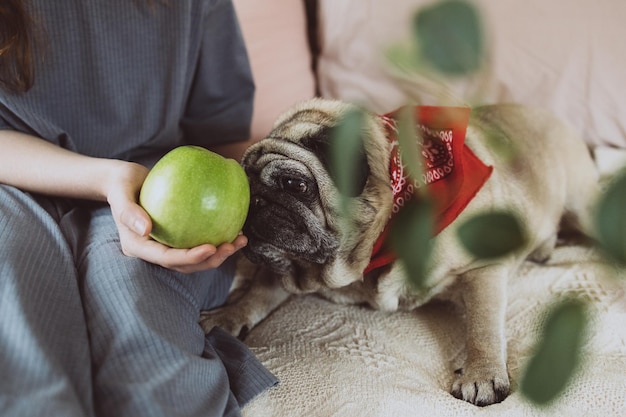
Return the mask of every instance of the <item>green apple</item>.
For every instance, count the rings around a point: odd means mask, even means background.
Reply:
[[[139,202],[152,219],[152,230],[150,236],[157,241],[174,248],[189,248],[207,243],[217,245],[234,240],[242,228],[248,213],[250,198],[249,184],[245,172],[238,162],[224,157],[201,147],[186,145],[174,149],[162,157],[153,167],[146,178],[140,191]]]

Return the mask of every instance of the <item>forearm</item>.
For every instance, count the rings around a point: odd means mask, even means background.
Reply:
[[[239,236],[231,243],[224,243],[217,248],[208,244],[189,249],[172,249],[148,238],[152,226],[149,216],[137,203],[138,194],[148,172],[147,168],[137,164],[118,160],[95,158],[80,155],[61,148],[35,137],[11,131],[0,130],[0,183],[9,184],[26,191],[58,196],[107,201],[111,208],[111,213],[118,228],[122,252],[126,255],[139,258],[172,269],[187,273],[218,267],[223,261],[245,245],[247,241],[244,235]]]
[[[129,171],[146,169],[123,161],[89,157],[72,152],[38,138],[18,132],[7,130],[0,130],[0,183],[11,185],[26,191],[58,196],[97,200],[106,200],[111,191],[112,184],[119,181],[124,175],[130,175]]]

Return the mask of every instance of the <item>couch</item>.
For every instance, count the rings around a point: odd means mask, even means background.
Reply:
[[[464,353],[464,324],[459,312],[449,303],[432,303],[412,312],[386,313],[364,307],[336,305],[314,295],[292,298],[249,332],[244,341],[263,363],[281,382],[257,397],[242,410],[247,417],[326,417],[333,416],[378,417],[441,416],[626,416],[626,271],[612,268],[594,247],[573,241],[559,246],[547,264],[527,263],[509,282],[510,294],[506,320],[508,367],[512,382],[512,393],[504,402],[482,408],[454,399],[449,393],[454,371],[462,365]],[[615,177],[626,161],[626,49],[619,45],[626,33],[621,22],[626,14],[626,3],[609,0],[559,0],[549,1],[477,0],[488,41],[488,60],[480,72],[469,77],[442,80],[434,76],[408,74],[390,66],[383,56],[388,47],[408,37],[412,13],[432,0],[235,0],[257,87],[251,142],[267,135],[276,116],[294,103],[316,96],[353,101],[382,114],[410,101],[425,104],[475,104],[510,101],[548,108],[573,126],[589,144],[605,182]],[[547,407],[539,407],[526,400],[519,390],[519,381],[536,345],[548,308],[557,300],[571,294],[589,301],[592,317],[583,348],[584,363],[562,395]],[[250,142],[223,149],[237,158]]]

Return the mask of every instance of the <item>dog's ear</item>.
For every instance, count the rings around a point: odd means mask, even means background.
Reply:
[[[331,127],[322,127],[316,133],[302,139],[301,145],[310,150],[316,155],[328,172],[335,185],[339,189],[337,167],[333,163],[333,147],[331,143],[334,140],[342,140],[336,134],[335,128]],[[355,197],[360,195],[363,191],[370,173],[369,166],[363,140],[358,141],[359,146],[353,157],[357,159],[353,163],[354,169],[348,189],[340,189],[340,193],[348,197]]]

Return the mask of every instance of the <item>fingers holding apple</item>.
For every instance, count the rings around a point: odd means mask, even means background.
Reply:
[[[179,249],[171,248],[148,237],[152,227],[149,215],[134,200],[134,194],[129,192],[127,196],[121,191],[117,198],[110,198],[110,205],[117,227],[122,251],[126,256],[139,258],[166,268],[188,273],[217,267],[231,254],[241,246],[241,242],[233,242],[237,244],[226,244],[216,247],[210,244],[206,244],[188,249]]]
[[[242,167],[234,160],[226,158],[198,146],[181,146],[171,151],[159,160],[145,178],[139,194],[139,204],[149,216],[152,224],[148,234],[153,240],[144,246],[144,251],[150,249],[150,253],[146,252],[141,257],[147,260],[144,256],[151,258],[159,251],[159,263],[170,268],[180,270],[213,268],[218,266],[227,258],[247,244],[247,240],[240,232],[247,216],[250,199],[250,192],[247,177]]]
[[[239,236],[231,243],[224,243],[216,247],[210,244],[204,244],[188,249],[182,249],[172,248],[162,244],[148,237],[141,238],[136,235],[142,241],[131,244],[132,249],[128,255],[137,257],[152,263],[160,265],[166,268],[185,273],[190,273],[219,267],[227,258],[246,245],[247,241],[244,235]]]
[[[240,235],[232,242],[226,242],[216,247],[207,243],[190,249],[178,249],[166,247],[166,249],[161,260],[168,260],[168,268],[187,273],[216,268],[220,266],[223,262],[247,244],[247,237]]]

